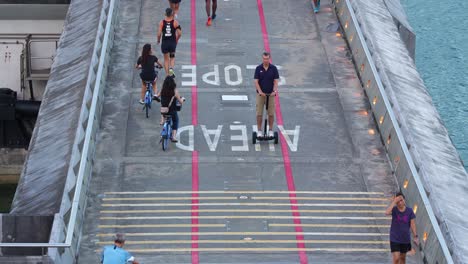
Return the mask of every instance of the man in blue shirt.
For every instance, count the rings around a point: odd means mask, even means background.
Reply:
[[[125,242],[125,239],[123,234],[116,234],[114,241],[114,245],[112,246],[105,246],[102,251],[101,259],[101,263],[106,264],[127,264],[129,263],[138,264],[138,263],[130,253],[123,249],[123,246]]]
[[[271,57],[269,52],[264,52],[262,58],[262,63],[256,67],[254,78],[254,82],[256,89],[257,94],[256,99],[257,130],[258,137],[264,137],[261,129],[263,110],[266,103],[266,96],[272,96],[268,101],[268,123],[269,127],[268,136],[273,138],[273,127],[275,108],[275,100],[273,96],[277,95],[278,88],[279,74],[276,66],[270,63],[270,59]]]

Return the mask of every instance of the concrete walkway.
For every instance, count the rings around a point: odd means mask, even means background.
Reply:
[[[203,1],[196,1],[196,21],[191,20],[190,0],[182,1],[179,20],[184,33],[177,49],[176,71],[179,90],[188,100],[180,113],[180,144],[170,144],[168,151],[163,152],[159,143],[159,106],[155,104],[147,120],[138,101],[140,85],[138,72],[132,69],[144,43],[155,43],[157,25],[167,5],[166,1],[122,0],[105,101],[81,246],[79,263],[97,263],[101,246],[111,243],[113,233],[122,232],[128,234],[126,248],[143,263],[385,263],[391,262],[388,238],[389,220],[383,213],[396,186],[372,118],[367,111],[369,107],[351,61],[347,58],[345,42],[333,32],[327,32],[327,26],[336,22],[329,1],[322,1],[322,11],[315,16],[308,1],[263,0],[263,7],[273,63],[279,66],[282,79],[280,91],[281,126],[274,128],[285,136],[279,144],[251,144],[252,127],[255,123],[255,91],[253,87],[253,67],[261,63],[261,53],[265,46],[256,0],[242,0],[218,1],[218,16],[211,27],[205,27],[206,16]],[[247,100],[223,101],[223,95],[245,95]],[[192,22],[196,31],[196,47],[191,40]],[[155,47],[155,54],[161,59],[160,47]],[[198,102],[198,108],[192,108],[193,102]],[[407,261],[416,264],[414,257]]]

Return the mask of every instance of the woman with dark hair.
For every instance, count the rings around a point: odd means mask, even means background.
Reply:
[[[159,101],[159,98],[157,96],[157,87],[156,82],[157,78],[157,74],[154,68],[156,64],[157,65],[162,68],[162,66],[159,62],[157,57],[152,54],[151,44],[144,44],[141,55],[138,59],[135,68],[141,69],[140,77],[142,81],[142,85],[139,104],[144,104],[144,98],[146,91],[146,86],[145,82],[152,82],[153,90],[153,99]]]
[[[172,118],[172,131],[171,142],[178,142],[176,138],[179,121],[178,115],[177,111],[176,100],[181,104],[185,103],[185,98],[180,96],[179,92],[176,88],[176,83],[173,77],[167,76],[164,81],[161,91],[161,107],[169,107],[169,112],[165,114],[170,114]],[[164,122],[163,116],[160,124]]]
[[[419,241],[416,229],[415,218],[415,214],[412,208],[406,206],[405,197],[402,192],[398,192],[390,205],[386,210],[386,215],[392,215],[392,220],[390,230],[390,242],[393,264],[406,264],[406,254],[412,250],[410,231],[413,233],[413,242],[417,245],[419,245]]]

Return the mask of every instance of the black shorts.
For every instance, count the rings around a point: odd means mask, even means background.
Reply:
[[[411,243],[404,243],[390,242],[391,252],[395,252],[406,253],[410,251],[411,251],[412,247],[411,248]]]
[[[171,3],[176,4],[181,2],[181,0],[170,0]]]
[[[156,73],[152,74],[154,73],[140,73],[140,77],[142,81],[149,81],[154,82],[155,78],[156,80],[157,75]]]
[[[175,53],[177,44],[175,42],[171,41],[165,41],[167,42],[162,42],[161,46],[161,50],[163,54],[170,53]]]

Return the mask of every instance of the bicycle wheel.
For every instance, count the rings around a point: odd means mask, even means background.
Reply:
[[[167,123],[165,123],[163,127],[163,129],[161,133],[161,143],[163,151],[165,151],[167,149],[168,145],[168,141],[169,137],[168,134]]]

